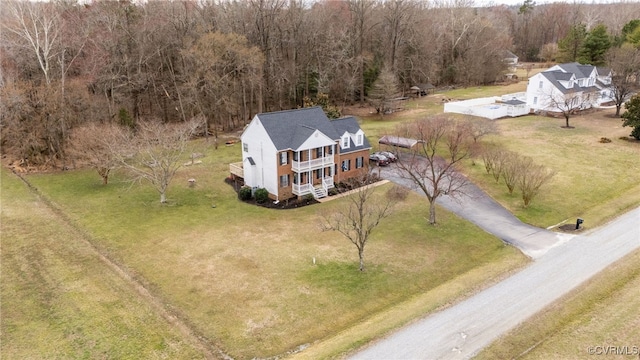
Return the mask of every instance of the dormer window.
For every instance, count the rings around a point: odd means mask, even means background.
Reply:
[[[341,148],[346,149],[350,147],[350,138],[348,135],[344,135],[341,140]]]
[[[363,144],[363,134],[359,133],[356,136],[356,140],[355,142],[356,146],[362,146]]]

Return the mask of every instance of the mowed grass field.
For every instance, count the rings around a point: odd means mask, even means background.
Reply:
[[[497,120],[500,134],[489,136],[485,140],[532,158],[535,163],[543,165],[557,173],[551,181],[542,187],[539,194],[528,208],[523,207],[521,196],[516,190],[511,196],[502,182],[498,183],[485,171],[481,158],[474,167],[467,162],[466,172],[472,180],[523,221],[541,227],[549,227],[565,221],[574,223],[577,217],[584,218],[584,228],[593,228],[604,223],[616,215],[640,205],[640,142],[619,139],[628,136],[631,128],[622,128],[620,119],[611,117],[615,110],[608,109],[570,118],[573,129],[561,128],[565,119],[531,116]],[[600,143],[602,136],[610,139],[611,143]]]
[[[609,359],[637,359],[640,355],[640,251],[635,251],[590,280],[509,333],[502,337],[478,355],[477,359],[582,359],[593,357],[603,357]]]
[[[306,358],[330,358],[354,348],[429,311],[442,307],[526,264],[525,256],[483,231],[439,208],[437,227],[427,225],[427,207],[423,198],[414,196],[399,204],[394,215],[382,221],[365,250],[367,272],[358,273],[356,248],[337,233],[319,231],[319,212],[346,206],[344,199],[290,210],[276,210],[257,207],[240,202],[232,188],[224,182],[229,163],[240,160],[240,145],[222,146],[216,150],[202,140],[192,143],[195,151],[206,153],[201,164],[182,168],[169,189],[169,205],[159,205],[159,195],[147,185],[131,185],[117,172],[106,187],[93,170],[77,170],[60,173],[27,175],[27,179],[81,230],[93,245],[128,271],[168,308],[227,354],[237,359],[278,356],[308,344],[312,346],[296,355]],[[637,172],[638,144],[617,139],[630,131],[619,127],[621,120],[605,117],[598,123],[592,115],[571,119],[575,129],[561,129],[562,119],[526,117],[496,121],[502,133],[484,139],[546,163],[559,173],[527,210],[521,207],[518,195],[506,196],[506,188],[484,173],[482,161],[468,162],[465,172],[496,199],[526,222],[545,227],[575,216],[583,216],[587,228],[603,222],[623,210],[640,204]],[[6,197],[14,190],[4,190],[4,174],[2,191],[2,242],[3,290],[2,352],[21,351],[19,357],[40,357],[48,355],[49,338],[39,339],[17,329],[33,326],[55,327],[59,319],[44,306],[28,309],[28,300],[50,291],[44,281],[13,304],[15,319],[6,316],[6,291],[21,281],[12,268],[23,266],[4,257],[22,257],[23,247],[7,255],[5,244],[27,236],[20,232],[37,226],[39,217],[31,208],[45,208],[44,204],[27,203],[16,205],[24,214],[21,227],[7,227]],[[174,358],[170,351],[198,358],[198,352],[155,314],[158,324],[145,319],[149,324],[137,340],[122,346],[130,338],[97,334],[105,357],[138,357],[138,353],[156,355],[139,343],[155,349],[166,342],[168,350],[156,356]],[[390,116],[362,116],[362,126],[373,145],[380,136],[392,131],[398,123],[441,112],[441,95],[409,101],[407,110]],[[454,99],[522,91],[522,82],[502,87],[460,89],[445,95]],[[89,265],[96,268],[96,277],[77,275],[88,284],[101,281],[101,275],[113,279],[108,288],[127,287],[104,267]],[[58,264],[63,272],[77,260],[74,252],[61,250]],[[77,314],[76,322],[84,322],[85,313],[76,311],[73,303],[61,302],[62,311]],[[135,329],[136,318],[104,310]],[[35,249],[51,235],[30,232]],[[127,300],[145,306],[144,300],[124,291]],[[92,295],[98,303],[110,295],[95,290]],[[34,261],[31,266],[46,274],[50,271],[45,265]],[[69,342],[69,351],[80,351],[85,344]],[[160,342],[146,339],[153,335],[167,331]],[[596,141],[606,135],[614,142],[602,145]],[[47,223],[55,227],[59,220],[53,214]],[[392,185],[377,188],[379,197]],[[197,179],[195,188],[188,187],[189,178]],[[69,246],[75,246],[74,237],[68,236]],[[129,337],[136,337],[137,330],[130,330]],[[53,234],[64,233],[54,227]]]
[[[529,116],[494,120],[500,134],[483,137],[482,142],[507,149],[532,158],[535,163],[543,165],[556,172],[554,178],[544,186],[528,208],[524,208],[520,195],[517,191],[510,196],[502,180],[497,184],[492,176],[486,173],[481,158],[463,163],[465,174],[497,201],[526,223],[545,228],[564,222],[574,222],[577,217],[583,217],[585,230],[601,225],[616,215],[640,204],[640,142],[628,138],[631,128],[623,128],[621,119],[613,117],[616,109],[604,109],[574,116],[569,119],[573,129],[563,129],[564,118]],[[375,148],[381,135],[391,134],[399,123],[442,113],[443,107],[441,98],[449,98],[460,100],[526,91],[526,80],[508,86],[474,87],[453,90],[409,101],[406,110],[383,116],[361,113],[362,127]],[[610,139],[611,143],[599,143],[602,136]],[[460,114],[446,114],[458,119]],[[632,141],[621,140],[623,136]],[[533,69],[532,75],[540,69]]]
[[[95,246],[124,267],[174,312],[215,345],[234,358],[242,359],[281,355],[306,344],[328,339],[364,321],[435,290],[440,295],[420,302],[426,306],[411,309],[384,321],[379,331],[367,334],[366,339],[374,338],[412,318],[445,305],[506,273],[526,264],[527,259],[516,250],[476,227],[440,209],[438,226],[427,224],[427,207],[422,197],[412,196],[398,205],[393,215],[383,221],[373,234],[365,252],[367,272],[357,271],[357,252],[352,244],[335,232],[321,232],[318,224],[320,211],[329,211],[345,206],[345,199],[288,210],[267,209],[239,202],[232,188],[223,181],[228,174],[228,163],[240,159],[240,145],[221,147],[215,150],[199,141],[193,146],[206,154],[202,164],[181,168],[168,194],[169,205],[159,205],[159,195],[146,185],[130,185],[117,173],[106,187],[94,171],[84,170],[28,175],[27,179],[89,236]],[[323,349],[323,356],[330,357],[358,346],[364,339],[355,337]],[[15,333],[11,342],[1,342],[8,350],[38,339],[26,338],[24,333]],[[16,237],[14,230],[2,228],[3,241]],[[16,325],[35,321],[27,315],[16,320]],[[380,197],[390,188],[389,184],[376,188]],[[39,316],[45,322],[54,322],[44,310]],[[190,178],[197,179],[194,189],[187,185]],[[34,347],[33,357],[44,354]],[[97,278],[85,280],[91,283],[101,281]]]
[[[82,238],[78,231],[65,224],[14,175],[2,167],[0,171],[1,193],[1,257],[0,261],[2,309],[0,354],[3,359],[76,359],[80,358],[157,359],[165,358],[180,359],[192,359],[203,358],[194,345],[156,313],[147,303],[139,298],[134,289],[111,270]]]

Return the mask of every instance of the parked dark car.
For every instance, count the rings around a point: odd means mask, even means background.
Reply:
[[[370,162],[374,162],[375,163],[379,166],[384,166],[389,165],[390,162],[388,158],[383,155],[379,153],[372,153],[369,158]]]
[[[391,152],[385,151],[380,151],[382,152],[378,152],[375,154],[380,154],[388,158],[390,162],[396,162],[397,160],[397,156]]]

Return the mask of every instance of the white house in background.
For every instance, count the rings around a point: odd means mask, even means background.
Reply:
[[[371,145],[354,117],[329,120],[320,106],[300,109],[257,114],[246,128],[241,136],[242,148],[242,162],[230,164],[231,177],[241,180],[252,189],[265,188],[273,200],[282,200],[311,194],[317,198],[327,196],[329,190],[337,183],[359,175],[368,169]]]
[[[526,99],[527,106],[534,111],[559,111],[553,103],[558,103],[571,98],[579,98],[583,109],[601,105],[612,100],[610,91],[611,79],[611,74],[610,70],[589,65],[583,65],[576,62],[556,65],[531,77],[527,86]]]
[[[504,50],[504,61],[510,69],[515,70],[518,64],[519,57],[510,51],[508,50]]]

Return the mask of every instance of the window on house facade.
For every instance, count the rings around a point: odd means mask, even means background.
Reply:
[[[363,134],[357,134],[356,139],[356,145],[358,146],[362,146],[363,144]]]
[[[356,169],[362,168],[364,163],[364,157],[360,157],[356,158]]]
[[[542,89],[543,87],[543,81],[540,81],[539,84],[539,89]]]
[[[349,171],[350,169],[350,161],[348,158],[347,160],[343,160],[342,163],[341,167],[343,172]]]
[[[538,104],[537,103],[538,98],[536,97],[534,97],[533,102],[534,105]]]
[[[280,178],[280,186],[281,188],[290,186],[289,185],[289,174],[285,174],[287,175],[282,175],[278,178]]]
[[[248,152],[249,148],[247,143],[243,143],[243,150],[244,152]]]
[[[323,175],[322,177],[322,169],[317,169],[316,171],[315,169],[316,175],[316,179],[322,179]]]
[[[280,165],[286,165],[288,162],[288,152],[286,151],[280,153]]]
[[[298,151],[294,151],[293,154],[293,161],[299,161],[299,153]]]
[[[346,149],[350,147],[350,139],[348,135],[344,135],[342,139],[342,143],[341,147]]]
[[[316,158],[320,158],[323,157],[323,148],[316,148]]]
[[[333,146],[328,146],[327,149],[327,153],[328,155],[332,155],[333,153]]]

